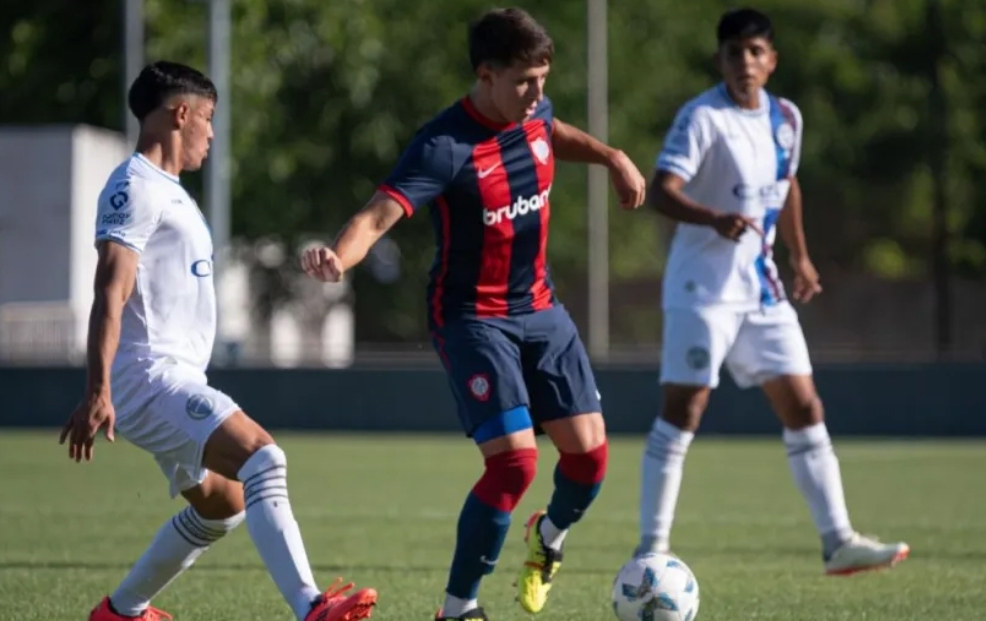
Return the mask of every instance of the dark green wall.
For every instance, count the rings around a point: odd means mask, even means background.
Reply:
[[[405,369],[354,369],[340,370],[216,369],[209,374],[213,385],[231,394],[251,416],[272,429],[313,429],[415,431],[459,431],[445,375],[439,368]],[[816,380],[826,407],[830,430],[839,435],[924,436],[986,436],[986,364],[941,364],[933,365],[848,365],[816,367]],[[76,368],[0,368],[0,426],[37,427],[60,426],[80,398],[84,383],[84,371]],[[614,368],[598,367],[597,376],[611,432],[645,432],[657,411],[660,397],[656,368]],[[702,433],[773,434],[779,430],[759,390],[739,391],[724,372],[724,382],[714,395],[703,425]]]

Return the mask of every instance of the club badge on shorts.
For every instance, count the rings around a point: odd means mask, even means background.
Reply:
[[[491,386],[488,377],[485,373],[474,374],[469,380],[468,385],[469,391],[475,399],[484,402],[488,400],[490,396],[490,390]]]
[[[186,413],[192,420],[203,420],[213,414],[215,409],[214,401],[209,397],[202,395],[192,395],[187,400],[185,408]]]

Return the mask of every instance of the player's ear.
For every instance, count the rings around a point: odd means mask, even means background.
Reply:
[[[191,112],[191,108],[187,99],[183,99],[176,102],[175,106],[172,109],[172,120],[175,128],[180,129],[188,122]]]
[[[492,80],[493,69],[489,63],[485,62],[480,64],[476,71],[477,78],[482,82],[487,84],[491,84]]]

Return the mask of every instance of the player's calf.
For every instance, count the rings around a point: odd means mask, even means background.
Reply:
[[[203,461],[205,467],[242,484],[247,526],[251,538],[271,577],[299,620],[348,621],[366,617],[376,600],[376,593],[371,590],[363,590],[347,598],[340,592],[322,594],[316,585],[298,525],[293,514],[287,483],[287,456],[266,431],[241,410],[226,419],[210,437],[205,447]]]
[[[639,516],[640,540],[634,554],[641,555],[651,552],[667,552],[670,547],[670,536],[683,475],[683,467],[686,456],[708,402],[711,390],[708,386],[671,384],[665,383],[663,387],[663,403],[660,417],[655,420],[648,435],[642,460]]]
[[[519,407],[504,413],[481,425],[473,435],[484,455],[485,463],[484,473],[468,495],[461,511],[457,527],[457,541],[446,589],[446,598],[438,618],[449,619],[472,618],[483,613],[478,604],[478,592],[482,577],[493,572],[509,529],[512,513],[535,478],[537,469],[537,452],[532,423],[527,407]]]
[[[579,520],[598,494],[608,466],[608,445],[603,417],[599,412],[544,423],[543,428],[558,449],[560,456],[554,472],[555,488],[544,518],[540,520],[539,533],[546,547],[559,552],[568,529]]]
[[[242,492],[238,484],[211,473],[200,485],[181,493],[191,504],[179,512],[163,525],[148,548],[135,564],[114,593],[93,611],[92,618],[101,621],[112,621],[118,618],[141,618],[145,615],[152,620],[165,613],[150,608],[150,602],[185,570],[189,568],[211,545],[232,531],[244,520]]]
[[[824,410],[810,376],[781,376],[763,383],[763,390],[784,427],[783,438],[787,452],[789,465],[795,482],[805,499],[822,540],[824,557],[828,558],[839,548],[851,540],[854,534],[845,501],[840,468],[824,419]]]
[[[560,455],[554,474],[555,488],[546,511],[538,511],[528,520],[525,538],[528,548],[528,555],[518,578],[518,601],[527,612],[535,613],[543,609],[554,578],[563,560],[563,544],[570,527],[579,521],[597,496],[608,465],[608,446],[602,414],[593,413],[543,423],[543,428],[558,448]]]

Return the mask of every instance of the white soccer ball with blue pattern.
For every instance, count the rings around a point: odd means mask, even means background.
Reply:
[[[619,621],[695,621],[699,607],[699,585],[691,569],[679,558],[666,554],[655,553],[631,559],[621,569],[613,585],[612,601],[614,611]]]

